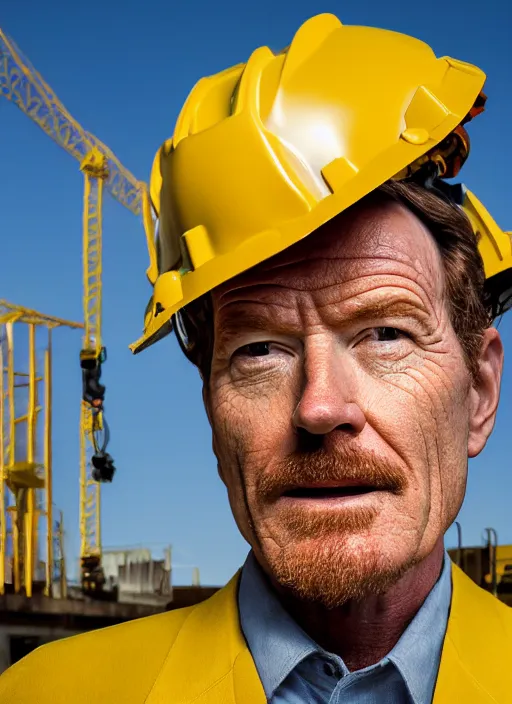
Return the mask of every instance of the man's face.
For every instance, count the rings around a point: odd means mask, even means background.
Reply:
[[[368,593],[382,591],[407,569],[430,553],[459,510],[465,491],[472,402],[470,376],[450,321],[444,294],[442,260],[432,237],[416,217],[397,203],[388,202],[358,207],[280,255],[218,288],[213,295],[215,340],[207,405],[213,429],[215,450],[237,524],[271,578],[300,597],[335,606]]]

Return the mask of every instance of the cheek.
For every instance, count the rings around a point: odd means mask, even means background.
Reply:
[[[282,379],[278,386],[261,385],[243,388],[237,388],[228,383],[218,383],[211,393],[210,405],[215,441],[215,451],[221,466],[222,475],[227,487],[231,505],[239,526],[246,511],[246,497],[251,506],[254,502],[254,488],[257,478],[271,462],[290,453],[294,448],[294,435],[291,421],[293,412],[297,402],[297,395],[290,380]]]
[[[410,490],[408,498],[412,510],[418,510],[422,505],[432,522],[445,522],[446,517],[458,511],[464,494],[467,462],[467,414],[462,412],[467,405],[469,387],[466,369],[457,359],[445,360],[442,368],[437,360],[426,359],[398,375],[390,375],[379,382],[374,388],[368,404],[368,418],[370,425],[407,467],[410,473]]]
[[[293,436],[291,420],[293,412],[298,402],[299,371],[289,368],[285,371],[254,382],[235,383],[231,380],[219,381],[212,390],[212,413],[215,424],[219,430],[224,448],[241,463],[244,468],[246,464],[262,466],[262,460],[266,455],[270,456],[290,451],[290,440]]]

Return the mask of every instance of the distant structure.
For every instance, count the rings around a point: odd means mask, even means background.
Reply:
[[[104,551],[102,564],[105,572],[106,581],[102,600],[84,595],[80,584],[67,586],[67,593],[62,594],[58,582],[54,583],[53,599],[41,593],[34,593],[31,598],[21,594],[8,593],[0,596],[0,673],[37,647],[45,643],[98,628],[109,626],[133,619],[196,604],[213,595],[220,587],[203,587],[196,584],[172,587],[171,548],[165,549],[163,559],[156,559],[149,548],[113,549]],[[198,582],[199,574],[196,568],[193,582]]]
[[[459,547],[449,549],[448,553],[453,561],[479,586],[488,591],[508,605],[512,607],[512,545],[499,545],[496,531],[492,528],[486,528],[484,546],[463,546],[461,527],[457,522],[458,537]]]
[[[151,550],[147,548],[138,548],[103,551],[103,567],[106,581],[105,586],[105,591],[116,591],[118,603],[135,603],[160,604],[164,606],[172,600],[171,571],[171,547],[165,551],[165,559],[155,560],[152,555]]]

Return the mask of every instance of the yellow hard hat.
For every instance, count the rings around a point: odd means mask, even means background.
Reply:
[[[198,81],[179,115],[173,136],[158,151],[152,169],[149,193],[145,193],[144,216],[150,259],[148,276],[154,292],[146,310],[143,337],[130,347],[136,353],[171,331],[171,319],[180,309],[218,285],[292,245],[390,179],[402,179],[433,163],[440,178],[454,177],[469,154],[469,141],[463,125],[483,110],[485,74],[475,66],[450,58],[437,58],[427,44],[403,34],[367,27],[345,26],[333,14],[321,14],[304,23],[288,48],[275,55],[267,46],[257,49],[247,62]],[[466,190],[461,203],[478,234],[486,276],[497,281],[500,292],[511,287],[512,259],[511,237],[499,228],[476,197]]]

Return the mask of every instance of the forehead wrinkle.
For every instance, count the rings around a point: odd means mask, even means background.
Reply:
[[[342,284],[337,281],[319,286],[312,290],[298,291],[285,286],[259,283],[226,291],[221,295],[216,317],[218,331],[227,339],[243,329],[280,332],[295,335],[300,322],[303,328],[320,323],[323,316],[330,320],[329,325],[335,327],[349,325],[365,319],[379,319],[388,317],[416,318],[425,323],[429,318],[435,321],[434,327],[439,324],[439,316],[430,292],[414,277],[372,272],[359,277],[354,274]],[[254,313],[254,306],[263,307],[261,313]],[[421,277],[427,285],[428,279]],[[283,294],[276,297],[276,291]]]
[[[396,266],[393,273],[383,269],[366,273],[352,271],[340,280],[340,276],[322,277],[320,281],[313,279],[310,272],[302,282],[303,286],[299,288],[277,284],[273,282],[265,283],[261,281],[246,286],[240,285],[218,294],[218,312],[234,305],[249,305],[254,302],[286,308],[295,308],[298,300],[305,302],[310,299],[319,309],[333,302],[339,304],[348,299],[368,295],[382,295],[383,290],[387,297],[391,287],[401,291],[402,297],[410,294],[410,305],[416,299],[416,305],[426,313],[435,310],[435,299],[429,279],[414,270],[414,277],[410,273],[411,265],[402,265],[409,271],[396,274]],[[332,281],[326,281],[327,277]]]
[[[284,334],[296,335],[300,330],[296,314],[291,317],[280,315],[279,309],[284,308],[287,312],[297,310],[293,305],[286,306],[275,303],[269,304],[256,300],[240,300],[224,305],[222,314],[217,319],[217,330],[219,335],[224,341],[239,334],[242,330],[249,331],[274,332]],[[249,310],[239,310],[245,305],[250,305]]]
[[[297,305],[283,306],[276,304],[267,305],[263,302],[254,300],[233,302],[230,306],[225,306],[231,310],[219,319],[217,327],[219,336],[223,342],[227,342],[242,332],[253,332],[276,333],[293,336],[302,336],[313,327],[322,326],[338,329],[347,328],[362,321],[376,321],[393,318],[415,319],[424,325],[431,317],[430,313],[416,301],[411,300],[403,291],[390,290],[385,300],[372,300],[362,301],[347,299],[340,301],[332,301],[319,305],[312,301],[296,300]],[[243,305],[248,305],[248,309],[243,310]],[[286,315],[281,315],[283,308]],[[290,317],[289,310],[294,311]]]
[[[331,305],[341,305],[353,299],[353,306],[364,308],[374,303],[382,306],[382,314],[386,307],[400,301],[412,311],[413,309],[424,317],[434,316],[437,323],[439,317],[432,292],[429,291],[417,281],[407,278],[404,282],[404,278],[396,275],[382,274],[366,274],[368,275],[355,277],[352,281],[353,286],[347,286],[346,294],[340,298],[335,286],[330,287],[333,295],[327,297],[327,300],[321,303],[317,303],[318,307],[325,307]]]
[[[381,221],[379,231],[379,246],[390,258],[401,262],[412,269],[419,278],[427,284],[422,286],[429,299],[437,294],[442,298],[445,292],[445,272],[442,254],[439,246],[429,228],[415,215],[403,206],[399,205],[400,218],[406,222],[406,227],[395,232],[393,231],[396,227],[389,215]],[[410,250],[406,246],[399,250],[389,238],[396,239],[397,244],[402,243],[407,246],[407,238],[412,237],[418,245]]]
[[[301,291],[317,291],[332,285],[345,284],[356,278],[371,277],[385,274],[403,276],[417,282],[422,279],[428,288],[442,288],[442,278],[434,265],[429,251],[427,255],[428,262],[421,262],[416,258],[385,245],[383,249],[388,250],[383,253],[372,252],[366,255],[357,254],[349,255],[336,254],[331,256],[321,256],[314,254],[306,258],[296,259],[270,266],[265,262],[250,270],[241,274],[218,287],[216,292],[219,301],[259,287],[271,287]],[[434,241],[431,253],[438,259],[442,270],[442,260]],[[377,270],[366,273],[363,271],[374,263]],[[334,282],[326,284],[326,279]],[[395,271],[386,271],[389,267]],[[426,268],[429,276],[423,272]]]
[[[328,270],[316,271],[315,265],[327,260],[316,260],[308,263],[300,270],[296,270],[290,265],[286,265],[288,270],[277,277],[270,275],[266,277],[259,272],[252,273],[251,277],[242,275],[218,288],[214,293],[218,310],[234,302],[241,301],[244,296],[250,296],[249,300],[253,301],[258,300],[257,295],[266,300],[278,291],[284,293],[283,300],[288,292],[293,294],[322,292],[346,286],[359,279],[369,279],[385,276],[399,277],[417,280],[421,274],[413,269],[416,276],[412,277],[396,273],[396,261],[385,257],[354,257],[350,260],[338,258],[328,259],[329,265]],[[386,271],[384,267],[376,271],[364,273],[342,265],[351,261],[356,262],[372,261],[377,259],[395,265],[395,272]],[[335,262],[339,262],[341,266],[335,266]],[[404,264],[408,268],[412,268]]]
[[[400,213],[393,209],[398,219],[380,210],[379,217],[368,217],[352,220],[345,229],[330,223],[331,235],[324,230],[316,244],[312,244],[315,233],[277,255],[218,287],[214,293],[218,310],[245,297],[254,303],[259,299],[268,305],[275,304],[277,298],[282,306],[287,307],[288,294],[292,295],[291,307],[297,308],[296,295],[302,293],[310,294],[321,293],[329,298],[343,294],[353,295],[354,285],[359,279],[368,281],[368,289],[383,287],[375,278],[386,277],[400,279],[399,286],[410,290],[412,295],[419,298],[423,306],[439,318],[439,298],[444,299],[444,270],[441,253],[435,241],[424,224],[399,207]],[[356,246],[371,249],[365,254],[357,251]],[[339,237],[340,228],[347,236]]]
[[[440,257],[439,251],[433,236],[425,225],[403,205],[392,201],[366,206],[364,210],[356,207],[352,212],[345,212],[281,252],[239,276],[247,278],[248,282],[256,277],[265,277],[281,270],[310,263],[318,263],[322,261],[390,258],[395,262],[401,262],[413,265],[419,263],[417,255],[423,240],[429,252],[422,248],[430,261],[430,252]],[[411,238],[419,244],[408,251]],[[361,256],[360,249],[368,250],[368,256]],[[385,251],[383,255],[376,253],[377,248]]]
[[[255,320],[263,318],[263,313],[255,313],[253,306],[258,306],[267,311],[271,309],[279,313],[281,308],[288,312],[297,309],[294,300],[290,300],[290,294],[295,300],[296,292],[286,287],[261,284],[257,284],[253,286],[241,287],[218,296],[218,305],[214,306],[215,314],[215,321],[222,325],[231,324],[231,321],[238,321],[242,318],[247,319],[252,316]],[[285,293],[276,299],[275,289]],[[252,307],[252,311],[248,312],[247,307]]]
[[[235,303],[252,302],[258,302],[258,298],[251,298],[244,301],[243,296],[263,290],[276,289],[289,290],[293,291],[292,287],[286,284],[282,284],[272,281],[265,282],[259,278],[253,282],[245,282],[242,278],[244,274],[239,276],[223,285],[223,289],[219,286],[213,293],[214,299],[216,298],[218,302],[217,306],[219,311],[222,309]],[[226,285],[235,283],[228,288]]]

